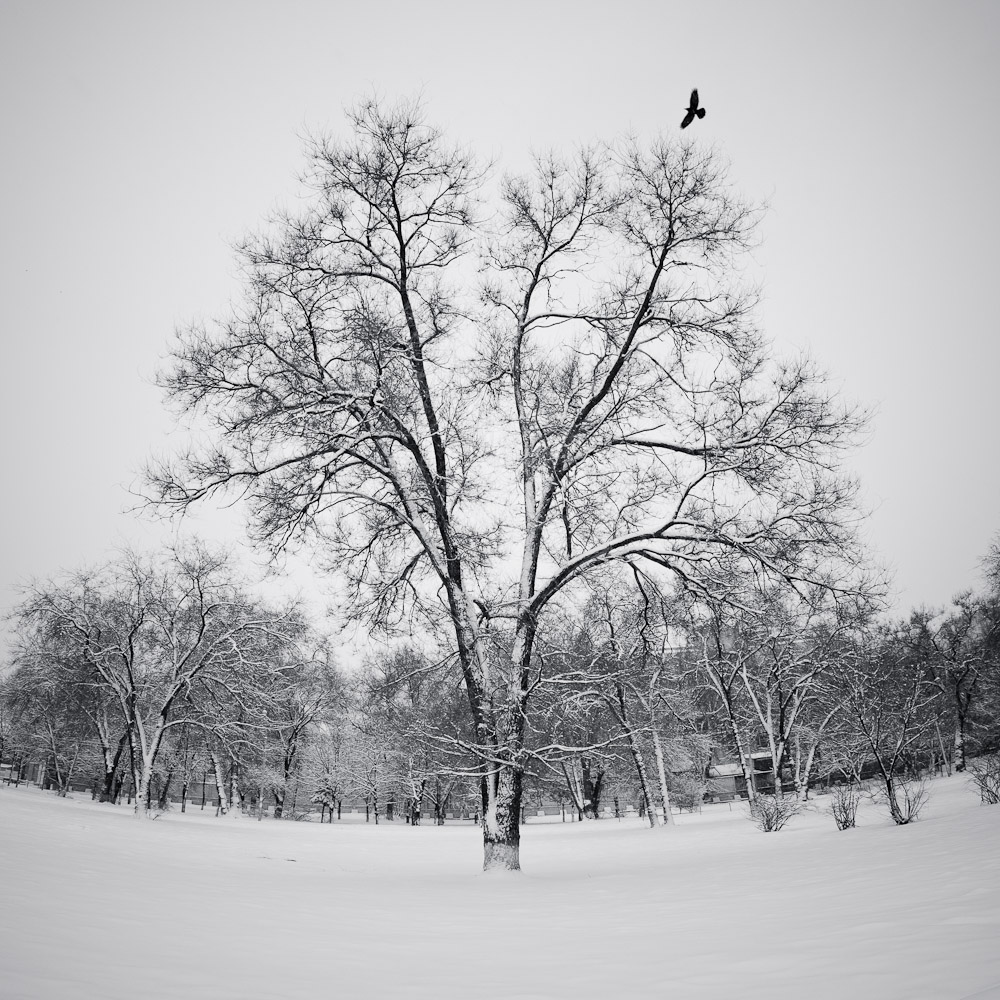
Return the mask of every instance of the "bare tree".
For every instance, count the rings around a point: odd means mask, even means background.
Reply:
[[[705,707],[714,724],[720,726],[724,735],[717,738],[719,746],[727,744],[739,763],[748,799],[752,803],[757,795],[757,781],[753,759],[755,747],[756,718],[742,679],[747,662],[752,662],[761,652],[762,638],[757,617],[745,615],[739,607],[733,608],[722,602],[706,602],[706,615],[692,619],[688,631],[688,641],[694,650],[699,678],[707,692]]]
[[[274,736],[272,744],[279,758],[276,770],[278,780],[273,784],[274,818],[282,818],[289,787],[299,768],[302,752],[312,729],[327,716],[342,697],[341,685],[333,667],[330,650],[324,645],[312,648],[297,644],[280,651],[281,659],[272,666],[270,689],[266,691],[267,728]]]
[[[91,735],[81,703],[89,693],[76,665],[62,663],[63,671],[52,669],[52,661],[44,657],[22,654],[15,657],[16,669],[8,683],[8,703],[21,724],[23,747],[44,764],[44,787],[54,786],[60,796],[66,795],[81,763],[90,764]]]
[[[939,690],[925,664],[908,657],[891,631],[864,638],[858,657],[838,661],[838,682],[846,710],[847,720],[832,748],[835,760],[854,771],[852,777],[860,781],[871,767],[880,784],[880,795],[896,825],[904,825],[916,819],[926,798],[926,791],[918,773],[922,757],[929,757],[928,749],[932,736],[935,700],[939,697]]]
[[[17,612],[21,621],[31,627],[30,636],[43,639],[42,645],[29,645],[24,656],[41,656],[54,647],[67,654],[77,670],[86,669],[90,683],[103,689],[115,702],[126,727],[137,815],[148,807],[155,766],[167,732],[173,727],[200,723],[195,713],[178,714],[178,709],[187,704],[192,685],[211,675],[234,678],[252,670],[268,670],[273,639],[297,628],[295,616],[264,610],[233,588],[227,576],[225,560],[198,547],[174,553],[160,564],[128,554],[98,573],[79,573],[64,584],[34,585]]]
[[[951,610],[936,615],[926,611],[915,612],[911,617],[906,630],[905,638],[920,658],[925,660],[934,672],[948,708],[952,724],[952,746],[951,761],[957,773],[965,770],[970,729],[976,720],[976,714],[983,691],[983,682],[989,667],[988,638],[991,626],[988,602],[967,591],[955,597]]]
[[[576,645],[577,668],[549,680],[563,685],[574,684],[567,700],[600,705],[612,719],[632,763],[641,793],[644,811],[651,826],[658,826],[658,809],[666,826],[671,823],[667,754],[683,756],[685,767],[689,767],[693,731],[685,725],[685,740],[675,732],[667,739],[671,721],[686,721],[690,717],[685,697],[669,682],[677,665],[671,645],[672,625],[668,610],[671,602],[636,579],[637,586],[630,587],[627,581],[610,576],[583,609],[583,624]],[[649,758],[655,763],[655,783]]]
[[[734,196],[716,154],[674,140],[539,157],[530,176],[502,179],[489,212],[478,207],[493,190],[466,152],[449,146],[412,104],[386,108],[368,102],[351,113],[347,141],[317,140],[309,149],[310,206],[297,216],[286,215],[240,248],[248,295],[230,319],[184,331],[163,384],[176,405],[205,415],[215,426],[216,446],[150,472],[157,502],[183,508],[221,490],[248,497],[257,536],[277,550],[294,541],[313,543],[350,583],[355,612],[382,629],[411,621],[448,622],[482,764],[485,868],[519,868],[519,816],[538,628],[553,605],[593,572],[613,561],[676,577],[701,594],[724,591],[718,560],[724,552],[776,579],[818,579],[825,560],[851,548],[845,517],[854,489],[838,472],[836,451],[859,426],[858,417],[829,398],[822,374],[810,362],[774,363],[752,322],[753,297],[735,288],[733,263],[751,241],[757,213]]]
[[[785,767],[790,769],[797,796],[805,800],[818,749],[832,720],[843,708],[829,677],[835,665],[851,654],[851,640],[865,624],[870,612],[851,600],[832,607],[823,593],[809,593],[804,600],[794,592],[784,595],[766,594],[756,620],[758,637],[754,654],[740,658],[739,677],[760,731],[765,735],[771,763],[771,779],[776,797],[782,797]]]

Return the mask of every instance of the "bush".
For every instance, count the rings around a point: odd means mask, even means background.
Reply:
[[[1000,804],[1000,755],[988,755],[969,765],[968,770],[972,782],[979,792],[983,804]]]
[[[782,829],[792,817],[798,814],[802,808],[802,803],[793,797],[777,796],[760,794],[750,803],[749,818],[764,832],[776,832]]]
[[[839,831],[854,828],[856,824],[856,814],[862,795],[862,790],[859,785],[851,784],[835,786],[831,793],[831,803],[830,810]]]
[[[905,825],[916,821],[927,801],[929,794],[926,778],[911,778],[895,777],[890,785],[881,790],[878,797],[888,806],[890,816],[897,825]]]
[[[692,812],[701,808],[705,797],[706,783],[704,779],[696,775],[687,773],[683,774],[672,775],[669,784],[669,792],[672,805],[678,809]]]

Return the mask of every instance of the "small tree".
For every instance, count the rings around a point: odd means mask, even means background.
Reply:
[[[916,820],[927,797],[926,785],[918,776],[920,758],[929,758],[933,729],[935,700],[940,691],[923,663],[911,661],[892,631],[886,631],[866,641],[856,657],[838,660],[838,681],[845,703],[847,720],[840,734],[839,759],[850,764],[860,781],[867,766],[872,768],[881,783],[877,798],[885,804],[893,821],[900,826]]]

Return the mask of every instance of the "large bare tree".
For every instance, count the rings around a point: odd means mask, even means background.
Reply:
[[[282,215],[240,247],[247,296],[225,321],[183,331],[163,383],[177,406],[204,415],[215,428],[214,445],[152,470],[155,500],[181,509],[221,490],[247,496],[257,537],[277,549],[300,540],[349,581],[355,613],[382,628],[413,620],[447,622],[476,730],[476,750],[483,764],[485,868],[518,869],[525,723],[536,672],[535,641],[548,610],[586,577],[610,563],[629,563],[640,573],[675,576],[700,593],[717,596],[727,588],[722,554],[789,581],[819,577],[828,557],[846,552],[853,487],[837,471],[836,452],[858,426],[857,416],[832,401],[820,372],[809,362],[774,363],[752,319],[753,298],[733,282],[758,214],[734,194],[716,153],[673,138],[539,157],[529,174],[496,181],[425,122],[419,107],[368,102],[351,112],[348,138],[315,140],[308,151],[311,197],[302,212]]]

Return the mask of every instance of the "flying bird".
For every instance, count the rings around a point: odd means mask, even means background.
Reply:
[[[705,117],[706,112],[705,108],[699,106],[699,98],[697,89],[693,89],[691,93],[689,105],[680,126],[682,129],[687,127],[693,122],[696,117],[700,119]]]

